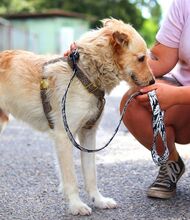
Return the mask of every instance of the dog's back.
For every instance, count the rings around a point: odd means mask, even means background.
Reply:
[[[0,128],[1,130],[8,121],[8,115],[9,113],[13,114],[16,118],[20,118],[26,121],[31,122],[30,113],[34,119],[41,121],[41,117],[43,120],[44,118],[43,110],[41,106],[40,89],[39,84],[41,77],[42,71],[42,67],[44,62],[50,59],[49,57],[34,54],[30,52],[18,50],[7,50],[0,53],[0,109]],[[42,131],[43,129],[43,123],[42,125]]]

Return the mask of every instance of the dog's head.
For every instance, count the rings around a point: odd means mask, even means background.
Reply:
[[[97,30],[87,33],[82,40],[86,46],[83,52],[87,54],[86,59],[91,59],[91,64],[89,64],[90,68],[98,69],[99,75],[104,77],[101,83],[108,83],[102,87],[110,86],[111,87],[107,90],[111,90],[119,81],[124,80],[128,82],[131,87],[142,86],[146,86],[154,83],[154,78],[150,69],[147,62],[147,47],[145,42],[136,30],[130,25],[125,23],[120,20],[115,19],[111,18],[102,20],[103,27]]]
[[[110,42],[113,47],[114,56],[114,60],[121,70],[121,74],[118,76],[122,78],[121,79],[126,81],[132,85],[142,86],[146,86],[154,83],[154,78],[150,69],[147,63],[147,47],[145,42],[139,34],[131,25],[123,23],[122,21],[114,19],[106,19],[102,21],[104,26],[108,31],[110,35]]]

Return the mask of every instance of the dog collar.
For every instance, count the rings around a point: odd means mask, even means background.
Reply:
[[[90,93],[94,94],[97,98],[102,99],[104,98],[105,92],[99,89],[96,85],[92,83],[79,67],[78,68],[77,62],[79,58],[79,54],[77,50],[75,50],[68,56],[67,61],[69,65],[73,70],[78,79],[80,80],[83,85],[88,91]]]
[[[77,50],[73,50],[69,56],[68,55],[67,61],[69,65],[72,69],[74,74],[74,76],[76,76],[87,90],[90,94],[91,93],[98,98],[98,102],[97,106],[99,111],[98,112],[95,117],[94,117],[88,121],[86,123],[83,127],[83,128],[90,129],[94,126],[96,122],[99,118],[101,115],[105,105],[105,97],[104,99],[105,92],[102,90],[101,90],[88,79],[88,78],[79,67],[78,68],[77,62],[79,58],[79,54]]]

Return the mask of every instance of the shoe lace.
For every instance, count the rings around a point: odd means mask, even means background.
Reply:
[[[176,163],[178,162],[172,161],[168,161],[168,162],[160,167],[160,170],[157,178],[155,182],[155,183],[159,183],[158,184],[163,186],[170,187],[171,183],[172,181],[172,183],[176,183],[178,179],[178,175],[180,174],[180,168],[178,164]]]

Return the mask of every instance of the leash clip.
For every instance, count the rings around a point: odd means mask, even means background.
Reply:
[[[75,73],[76,69],[76,64],[79,59],[79,53],[77,49],[76,49],[72,51],[69,56],[70,61],[72,61],[73,70]]]

